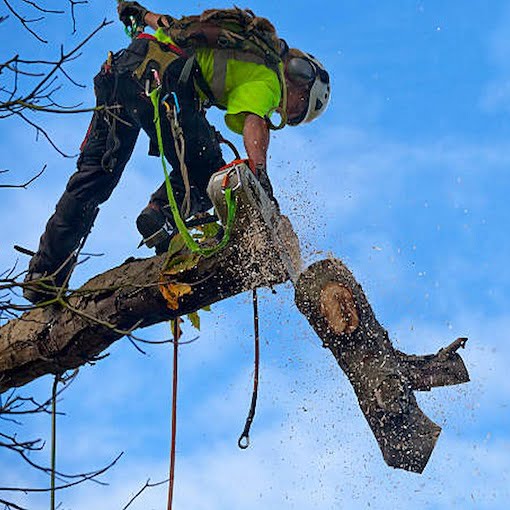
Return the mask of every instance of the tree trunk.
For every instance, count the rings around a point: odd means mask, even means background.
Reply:
[[[323,260],[302,271],[298,241],[287,218],[280,215],[278,206],[265,192],[247,167],[241,164],[228,171],[233,187],[241,186],[236,192],[238,208],[234,231],[227,247],[212,257],[199,259],[194,266],[171,275],[161,275],[165,256],[140,260],[130,259],[120,266],[94,278],[67,298],[67,305],[37,308],[0,328],[0,393],[25,384],[45,374],[63,372],[96,360],[107,347],[133,329],[142,328],[186,314],[249,289],[279,284],[290,279],[295,285],[297,306],[335,357],[352,384],[366,418],[378,442],[386,462],[391,466],[422,473],[442,429],[421,413],[412,390],[427,390],[433,387],[466,382],[469,378],[462,360],[456,351],[466,341],[461,339],[436,355],[426,356],[409,356],[393,349],[387,333],[377,321],[362,289],[345,266],[339,260]],[[213,176],[208,190],[217,211],[225,224],[226,214],[222,185],[225,175]],[[185,286],[189,291],[177,294],[173,308],[162,296],[159,285],[162,281],[174,288]]]

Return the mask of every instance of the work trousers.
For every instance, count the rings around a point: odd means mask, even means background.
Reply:
[[[52,274],[71,256],[91,229],[100,204],[107,200],[119,181],[132,153],[140,131],[145,131],[149,137],[153,151],[157,148],[157,141],[153,106],[144,89],[146,84],[133,76],[133,72],[145,58],[149,42],[145,40],[134,40],[129,47],[113,56],[94,79],[94,87],[98,106],[119,106],[112,110],[101,110],[94,113],[77,162],[77,170],[71,177],[53,215],[48,221],[37,252],[30,262],[29,272]],[[192,82],[177,86],[185,58],[179,58],[169,65],[163,77],[163,89],[162,94],[176,92],[181,108],[180,121],[185,141],[185,160],[188,170],[191,187],[191,215],[210,209],[212,205],[206,193],[206,188],[211,175],[225,164],[215,132],[202,111]],[[178,204],[182,203],[185,192],[170,126],[162,106],[160,112],[164,152],[172,167],[170,178]],[[151,202],[161,207],[168,204],[165,183],[151,196]]]

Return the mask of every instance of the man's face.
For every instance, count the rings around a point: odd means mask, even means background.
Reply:
[[[303,118],[308,107],[309,85],[298,85],[286,78],[288,98],[287,99],[287,110],[288,124],[293,125],[298,124]]]

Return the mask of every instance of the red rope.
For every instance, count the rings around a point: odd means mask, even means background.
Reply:
[[[180,327],[179,324],[180,318],[175,318],[173,325],[173,370],[172,393],[172,407],[171,430],[170,466],[169,477],[168,505],[166,510],[172,510],[174,488],[175,474],[176,444],[177,420],[177,397],[178,375],[178,358],[179,332]]]

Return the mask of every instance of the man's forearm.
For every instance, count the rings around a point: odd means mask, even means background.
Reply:
[[[145,24],[155,30],[156,30],[162,26],[169,26],[165,15],[154,13],[149,11],[145,16],[144,21]]]
[[[248,114],[245,120],[243,132],[244,145],[248,156],[253,166],[253,169],[261,167],[265,169],[267,161],[267,154],[270,136],[266,120],[254,114]]]

